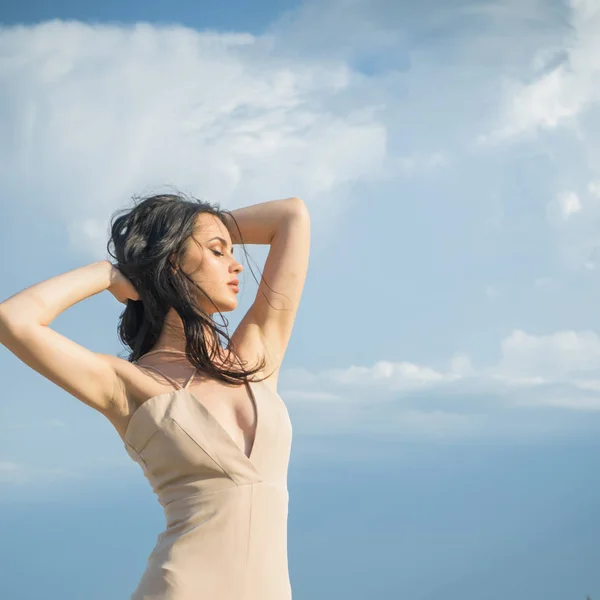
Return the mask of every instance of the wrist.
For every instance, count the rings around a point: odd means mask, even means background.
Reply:
[[[119,271],[115,265],[108,260],[103,260],[105,261],[101,261],[101,266],[105,272],[107,288],[108,290],[112,286],[116,279],[119,273]]]
[[[268,201],[240,208],[230,211],[231,217],[226,214],[225,223],[234,244],[240,243],[237,228],[232,218],[234,218],[241,231],[241,235],[245,244],[270,244],[277,230],[281,227],[287,227],[289,221],[294,218],[306,209],[303,202],[295,197],[285,199]]]

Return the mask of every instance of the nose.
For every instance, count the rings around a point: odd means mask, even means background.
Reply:
[[[234,265],[233,270],[237,275],[237,273],[241,273],[243,270],[243,265],[238,261],[234,259]]]

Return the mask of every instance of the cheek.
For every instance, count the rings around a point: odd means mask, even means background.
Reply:
[[[210,274],[214,271],[214,267],[209,256],[205,255],[198,251],[199,252],[190,253],[183,262],[183,268],[190,278],[200,285],[204,282],[208,282],[211,278]]]
[[[198,266],[197,277],[208,285],[214,285],[219,283],[223,278],[224,265],[219,261],[219,257],[214,256],[210,257],[207,254]]]

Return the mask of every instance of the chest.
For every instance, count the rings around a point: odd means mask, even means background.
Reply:
[[[222,385],[212,386],[200,384],[196,386],[192,385],[187,389],[194,394],[223,429],[246,455],[250,454],[256,434],[257,422],[257,408],[253,399],[244,385],[233,388],[226,387]]]
[[[248,386],[243,384],[233,386],[214,380],[199,380],[193,382],[185,388],[202,404],[210,416],[231,439],[247,456],[251,453],[257,430],[258,412],[255,400]],[[184,387],[172,379],[168,382],[160,382],[160,374],[149,376],[145,374],[141,374],[132,385],[127,409],[118,424],[114,424],[123,438],[134,413],[145,403],[162,395]]]

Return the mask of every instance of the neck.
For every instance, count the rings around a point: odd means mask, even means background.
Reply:
[[[182,320],[172,307],[167,314],[159,337],[152,350],[170,351],[174,351],[185,354],[186,344],[186,340],[184,332]],[[210,344],[213,333],[212,329],[208,325],[203,324],[204,335]]]

